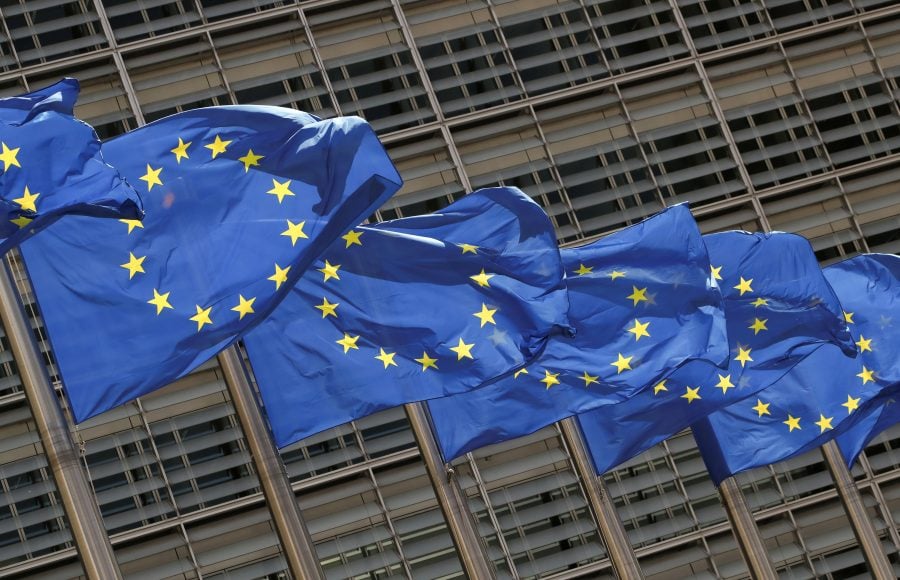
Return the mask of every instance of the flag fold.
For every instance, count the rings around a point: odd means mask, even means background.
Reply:
[[[136,219],[142,216],[140,195],[119,175],[117,170],[105,163],[100,150],[100,143],[92,127],[73,117],[73,108],[79,92],[78,82],[73,79],[66,79],[33,93],[0,99],[0,221],[0,255],[66,214]]]

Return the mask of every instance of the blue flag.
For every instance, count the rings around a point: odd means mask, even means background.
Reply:
[[[137,194],[120,176],[116,170],[105,163],[100,153],[100,142],[91,127],[73,117],[73,109],[80,87],[75,79],[65,79],[49,87],[23,96],[0,99],[0,162],[2,166],[0,177],[0,255],[65,214],[75,214],[136,219],[141,217],[140,200]]]
[[[845,357],[835,345],[825,345],[795,367],[774,384],[751,397],[710,415],[693,426],[696,440],[712,477],[717,483],[738,472],[783,460],[815,448],[834,437],[859,417],[864,406],[884,388],[900,381],[900,329],[891,328],[890,318],[895,315],[900,298],[900,257],[874,254],[859,256],[826,268],[823,273],[840,300],[846,321],[855,341],[859,356]]]
[[[304,113],[276,107],[236,106],[193,110],[168,117],[105,143],[102,151],[130,182],[140,186],[146,211],[144,220],[90,220],[76,216],[59,221],[23,245],[24,256],[77,422],[177,380],[236,339],[273,310],[303,272],[337,237],[365,217],[399,188],[400,178],[371,128],[363,120],[352,117],[323,121]]]
[[[629,401],[578,417],[598,473],[603,473],[678,432],[712,412],[741,400],[771,385],[804,358],[826,343],[834,343],[850,355],[856,351],[843,318],[840,303],[824,277],[809,243],[803,237],[784,233],[768,234],[737,232],[704,235],[716,279],[725,295],[725,308],[731,352],[728,368],[723,370],[703,362],[688,364],[666,381],[651,385]]]
[[[543,348],[548,334],[557,326],[565,328],[567,307],[562,268],[553,227],[543,210],[523,193],[510,187],[475,191],[436,214],[401,219],[353,230],[326,251],[317,271],[311,269],[270,317],[244,339],[277,444],[281,447],[326,429],[394,406],[471,389],[525,363]]]
[[[896,403],[900,395],[900,320],[897,315],[900,302],[900,259],[896,255],[870,254],[836,264],[826,269],[825,274],[845,305],[847,320],[855,334],[870,338],[857,343],[864,361],[870,362],[866,370],[871,370],[871,377],[879,390],[878,394],[868,401],[860,404],[859,410],[851,415],[852,420],[845,430],[837,435],[837,443],[850,467],[869,442],[882,432],[900,421],[900,409]],[[852,291],[850,286],[859,286],[859,294],[843,298]]]
[[[884,431],[900,422],[900,407],[897,403],[900,398],[900,383],[895,383],[891,386],[883,389],[874,397],[859,407],[859,416],[854,418],[847,427],[835,437],[848,467],[852,467],[860,454],[872,440]]]
[[[660,382],[683,363],[700,358],[721,364],[728,355],[721,295],[711,280],[710,262],[700,233],[686,205],[672,207],[647,220],[584,247],[562,250],[570,304],[569,318],[576,330],[574,336],[554,335],[538,360],[513,376],[471,392],[429,402],[433,423],[445,459],[449,460],[475,448],[531,433],[555,421],[596,407],[625,401],[646,384]]]

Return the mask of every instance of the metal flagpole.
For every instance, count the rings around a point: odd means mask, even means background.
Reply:
[[[229,393],[251,451],[266,502],[272,516],[281,545],[293,577],[298,580],[324,580],[325,576],[310,536],[303,519],[284,467],[262,415],[259,405],[253,393],[241,355],[235,345],[224,350],[217,355]]]
[[[620,519],[606,487],[601,478],[596,475],[592,462],[588,454],[582,434],[574,418],[568,418],[559,422],[565,443],[572,458],[579,477],[582,482],[612,564],[617,577],[624,580],[643,579],[643,574]]]
[[[754,519],[740,488],[734,477],[728,477],[719,484],[718,490],[728,516],[742,555],[749,568],[752,577],[756,580],[776,580],[777,576],[772,565],[767,556],[767,550]]]
[[[881,580],[886,580],[896,578],[893,568],[881,547],[881,543],[866,511],[860,492],[844,462],[842,454],[834,440],[825,443],[821,448],[824,457],[835,484],[838,494],[851,523],[855,535],[862,549],[865,559],[874,578]]]
[[[122,578],[92,490],[71,438],[68,428],[39,352],[29,323],[20,304],[8,263],[5,259],[0,275],[0,316],[16,362],[25,394],[29,402],[47,460],[53,474],[77,550],[88,578],[102,580]]]
[[[458,483],[450,480],[434,437],[427,412],[422,403],[411,403],[404,406],[437,498],[455,545],[466,576],[474,580],[490,580],[496,577],[493,566],[487,555],[487,549],[479,534],[465,497]]]

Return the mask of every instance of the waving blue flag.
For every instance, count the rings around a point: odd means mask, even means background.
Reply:
[[[859,256],[826,268],[823,273],[840,300],[844,314],[858,350],[857,357],[844,356],[835,345],[827,345],[818,350],[775,383],[752,397],[712,414],[692,427],[699,447],[712,477],[717,483],[738,472],[783,460],[820,446],[865,414],[865,406],[884,389],[900,381],[900,330],[889,324],[900,302],[900,257],[874,254]]]
[[[275,107],[237,106],[193,110],[166,118],[103,144],[104,155],[130,182],[141,186],[146,214],[143,220],[90,220],[78,216],[59,221],[22,246],[59,368],[78,422],[182,377],[264,318],[288,292],[304,270],[341,234],[365,217],[399,188],[400,178],[371,128],[363,120],[352,117],[323,121],[305,113]]]
[[[897,404],[900,399],[900,383],[895,383],[891,386],[883,389],[874,397],[859,407],[859,417],[853,418],[849,425],[837,435],[836,440],[848,467],[852,467],[860,454],[879,434],[900,422],[900,405]]]
[[[541,350],[554,327],[566,327],[567,302],[563,284],[563,273],[552,225],[541,207],[514,187],[475,191],[436,214],[396,220],[353,230],[326,251],[318,269],[309,271],[272,315],[244,339],[277,444],[284,446],[320,431],[390,407],[470,389],[522,365]]]
[[[675,206],[645,221],[586,246],[562,251],[570,303],[569,318],[576,330],[574,336],[554,335],[538,360],[511,377],[468,393],[429,401],[434,427],[446,461],[478,447],[528,434],[565,417],[600,406],[623,402],[649,383],[658,383],[681,365],[697,358],[721,363],[728,356],[721,295],[712,283],[709,259],[698,228],[686,206]]]
[[[49,87],[22,96],[0,99],[0,162],[2,166],[0,177],[0,255],[65,214],[74,214],[135,219],[141,217],[140,200],[137,194],[120,176],[116,170],[105,163],[100,153],[100,143],[92,128],[72,116],[80,85],[73,79],[66,79]]]
[[[838,299],[824,277],[808,242],[802,237],[787,233],[755,234],[740,232],[704,235],[714,272],[725,295],[725,309],[731,353],[728,369],[722,370],[701,361],[687,365],[666,381],[654,384],[626,402],[578,417],[598,473],[602,473],[673,435],[712,412],[741,400],[773,384],[798,363],[824,344],[834,343],[851,357],[855,351]]]

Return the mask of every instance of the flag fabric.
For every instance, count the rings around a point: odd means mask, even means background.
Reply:
[[[881,433],[900,422],[900,407],[897,403],[900,398],[900,383],[896,383],[890,387],[883,389],[875,397],[859,407],[859,415],[835,438],[849,469],[853,466],[862,451]]]
[[[776,382],[754,396],[714,413],[692,426],[699,448],[710,473],[716,483],[738,472],[783,460],[815,448],[832,438],[865,413],[864,406],[882,390],[900,382],[900,328],[893,328],[890,322],[900,300],[900,257],[873,254],[858,256],[824,269],[824,275],[838,296],[858,352],[854,357],[844,356],[835,345],[825,345],[800,363]],[[855,455],[862,449],[854,447]]]
[[[823,275],[808,241],[797,235],[782,233],[723,232],[704,236],[716,277],[725,296],[725,308],[731,354],[727,369],[720,369],[702,361],[686,365],[666,381],[653,384],[626,402],[580,416],[579,421],[598,473],[603,473],[680,431],[714,411],[746,398],[774,383],[799,362],[824,344],[833,343],[852,357],[855,348],[843,317],[840,303]]]
[[[355,116],[324,121],[291,109],[255,106],[228,106],[193,110],[171,116],[104,143],[103,154],[132,183],[140,185],[146,214],[143,220],[90,220],[78,216],[59,221],[21,246],[76,421],[80,421],[160,387],[188,373],[264,318],[331,242],[368,215],[399,188],[401,180],[370,126]]]
[[[105,163],[100,152],[100,142],[91,127],[73,117],[73,108],[79,92],[79,85],[75,79],[65,79],[49,87],[21,96],[0,99],[0,161],[2,168],[0,175],[0,255],[65,214],[72,214],[137,219],[142,215],[140,198],[115,169]]]
[[[647,384],[659,382],[687,361],[703,359],[722,364],[728,355],[722,298],[712,279],[709,259],[700,233],[686,205],[676,205],[640,223],[585,246],[562,251],[570,304],[569,318],[575,329],[574,336],[554,335],[538,360],[510,377],[471,392],[429,402],[433,424],[445,461],[478,447],[525,435],[566,417],[600,406],[621,403]]]
[[[320,431],[398,405],[471,389],[527,362],[541,350],[553,328],[566,328],[567,303],[561,263],[552,224],[541,208],[518,189],[492,188],[471,193],[438,213],[356,228],[326,250],[317,268],[309,271],[271,316],[244,339],[277,445],[284,446]]]

